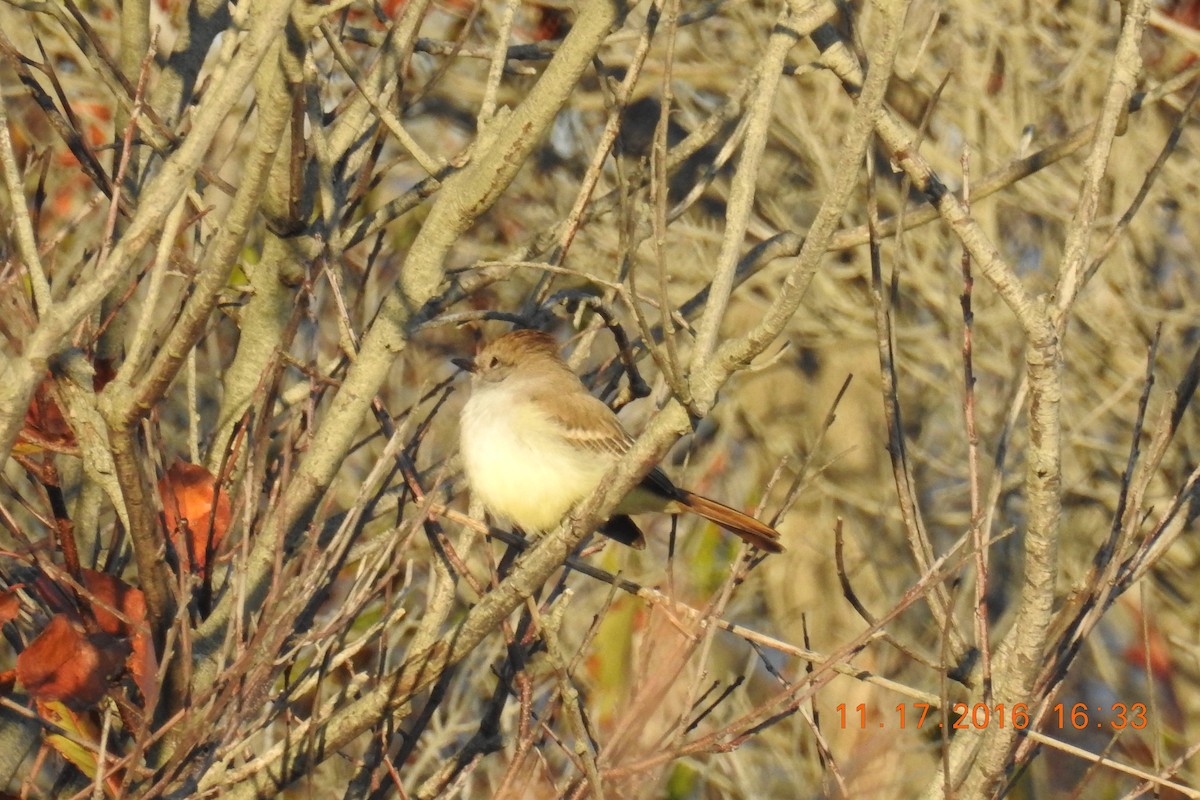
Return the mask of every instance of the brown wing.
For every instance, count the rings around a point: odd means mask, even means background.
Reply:
[[[597,453],[619,456],[628,450],[633,441],[616,416],[603,402],[588,394],[579,394],[571,403],[545,402],[540,405],[544,409],[552,409],[548,413],[560,425],[564,436],[578,447]]]
[[[633,443],[633,439],[624,428],[619,419],[603,402],[591,395],[583,395],[578,403],[542,403],[542,408],[555,408],[551,415],[559,423],[567,438],[577,445],[593,452],[618,456],[623,455]],[[655,495],[670,500],[679,500],[682,494],[662,469],[656,466],[643,479],[640,486]]]

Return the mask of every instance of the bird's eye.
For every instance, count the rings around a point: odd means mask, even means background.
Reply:
[[[493,369],[499,366],[499,358],[493,355],[489,360],[487,366],[489,369]]]

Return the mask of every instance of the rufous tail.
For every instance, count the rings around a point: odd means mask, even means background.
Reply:
[[[779,541],[780,535],[776,530],[764,524],[753,517],[711,499],[680,489],[677,501],[691,511],[700,515],[740,537],[743,541],[766,552],[779,553],[785,549]]]

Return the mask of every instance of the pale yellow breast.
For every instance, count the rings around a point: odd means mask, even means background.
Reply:
[[[461,450],[465,471],[472,491],[494,516],[501,517],[530,532],[543,532],[553,529],[573,506],[594,490],[614,459],[610,456],[575,449],[558,434],[554,422],[538,412],[536,405],[522,399],[517,387],[484,387],[483,391],[475,391],[464,407],[461,419]]]

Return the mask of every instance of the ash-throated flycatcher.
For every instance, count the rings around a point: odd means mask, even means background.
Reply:
[[[472,490],[491,513],[535,534],[554,529],[571,508],[595,490],[611,466],[628,450],[633,441],[611,409],[592,395],[560,356],[554,338],[543,332],[520,329],[493,340],[472,359],[454,359],[455,364],[472,374],[472,392],[461,413],[460,447],[466,474]],[[746,514],[673,485],[664,472],[656,467],[622,500],[613,518],[599,529],[608,536],[633,547],[645,547],[642,533],[627,515],[654,512],[678,513],[689,511],[701,515],[766,552],[783,552],[777,531]]]

